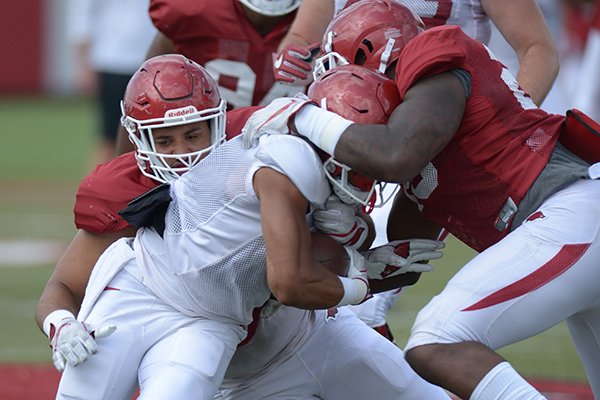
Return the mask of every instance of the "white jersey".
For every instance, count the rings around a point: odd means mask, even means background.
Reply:
[[[260,204],[253,188],[253,175],[259,168],[268,167],[288,176],[313,207],[321,207],[331,192],[320,159],[310,146],[300,138],[287,135],[265,135],[255,149],[243,149],[241,135],[220,146],[180,178],[172,184],[170,191],[172,201],[166,213],[164,239],[153,229],[140,230],[134,242],[134,247],[145,285],[165,302],[186,315],[248,326],[252,319],[252,310],[263,305],[270,295],[266,273],[266,253],[260,220]]]
[[[413,9],[423,20],[427,28],[444,25],[458,25],[468,36],[485,44],[489,43],[491,32],[491,26],[489,17],[483,11],[480,0],[399,0]],[[346,5],[349,0],[335,0],[335,14],[341,11]]]

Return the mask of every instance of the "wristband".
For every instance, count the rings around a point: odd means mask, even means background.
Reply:
[[[75,317],[70,311],[63,309],[58,309],[48,314],[43,323],[43,330],[46,335],[50,338],[50,333],[51,325],[58,327],[61,321],[67,318],[71,318],[75,319]]]
[[[334,307],[339,307],[352,304],[358,304],[363,301],[366,297],[368,292],[368,287],[365,281],[358,279],[349,278],[343,277],[338,277],[343,285],[344,293],[342,298],[338,304]]]
[[[339,139],[348,126],[354,123],[334,113],[313,105],[306,105],[294,116],[294,123],[299,134],[306,137],[313,143],[330,155],[334,157],[334,151]]]

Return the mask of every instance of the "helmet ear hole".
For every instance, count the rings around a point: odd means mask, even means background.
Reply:
[[[362,49],[358,49],[355,55],[354,62],[355,65],[363,65],[365,62],[367,58],[365,51]]]

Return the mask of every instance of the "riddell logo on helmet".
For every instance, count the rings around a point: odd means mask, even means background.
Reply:
[[[197,109],[193,106],[187,106],[187,107],[170,110],[168,110],[165,114],[165,118],[171,118],[180,117],[192,114],[197,112]]]

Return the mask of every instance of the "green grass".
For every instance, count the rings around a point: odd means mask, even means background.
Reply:
[[[89,168],[88,162],[94,143],[94,109],[89,100],[68,99],[60,100],[43,98],[27,99],[0,98],[0,136],[2,140],[0,147],[0,239],[29,238],[61,240],[69,240],[74,232],[71,211],[78,182]],[[42,289],[52,270],[53,265],[37,265],[28,267],[12,268],[0,267],[0,318],[3,327],[0,331],[0,362],[51,362],[47,339],[39,332],[34,321],[35,306]],[[529,376],[584,381],[585,377],[564,324],[524,342],[503,349],[501,353],[520,370]],[[433,272],[425,274],[417,285],[404,293],[389,315],[389,320],[399,345],[404,345],[417,312],[435,293],[439,292],[450,276],[474,254],[464,246],[451,239],[443,260],[438,261]]]
[[[76,182],[83,176],[94,138],[94,106],[89,100],[72,98],[64,99],[42,98],[0,98],[0,129],[2,141],[0,148],[0,182],[29,181],[61,182]]]

